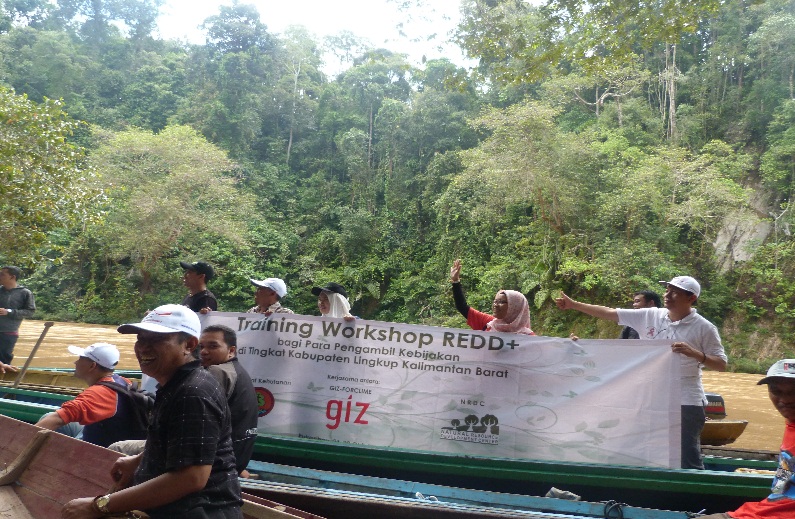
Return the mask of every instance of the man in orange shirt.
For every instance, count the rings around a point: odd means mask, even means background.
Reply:
[[[118,349],[113,345],[106,343],[96,343],[84,348],[69,345],[68,350],[79,357],[75,362],[75,376],[85,381],[89,386],[73,400],[65,402],[57,411],[44,415],[36,425],[52,430],[56,430],[69,424],[76,423],[82,426],[82,440],[105,447],[120,440],[145,438],[146,432],[133,418],[134,414],[133,403],[129,397],[121,398],[116,390],[103,384],[112,383],[129,390],[131,381],[112,372],[120,357]]]
[[[747,502],[735,511],[704,516],[699,519],[790,519],[795,517],[795,358],[777,361],[768,371],[767,376],[757,383],[767,385],[770,399],[774,406],[786,420],[785,429],[780,451],[779,464],[768,497],[758,502]]]

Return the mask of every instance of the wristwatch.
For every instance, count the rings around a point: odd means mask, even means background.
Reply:
[[[94,504],[97,510],[103,514],[107,514],[111,513],[108,507],[110,498],[110,494],[101,496],[97,496],[94,500]]]

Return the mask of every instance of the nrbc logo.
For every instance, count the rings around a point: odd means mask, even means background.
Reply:
[[[452,419],[449,426],[442,427],[440,437],[442,439],[480,443],[499,444],[499,422],[497,416],[488,413],[481,418],[471,413],[462,419]]]

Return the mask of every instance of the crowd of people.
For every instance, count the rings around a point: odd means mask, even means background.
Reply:
[[[75,357],[75,376],[85,381],[89,387],[55,412],[43,416],[37,425],[75,435],[126,454],[111,469],[114,491],[104,496],[73,499],[61,511],[64,518],[91,518],[133,510],[144,510],[152,517],[240,518],[241,495],[237,476],[247,477],[246,467],[252,455],[257,427],[257,401],[251,378],[236,358],[237,334],[226,326],[212,325],[202,330],[198,315],[218,310],[217,299],[206,284],[216,276],[211,264],[200,262],[179,262],[184,271],[183,281],[189,293],[180,305],[163,305],[146,314],[140,322],[119,326],[118,333],[136,334],[135,351],[143,375],[157,381],[148,427],[141,428],[134,419],[136,402],[130,396],[140,391],[131,381],[114,373],[120,352],[113,344],[97,343],[86,348],[68,347]],[[623,326],[619,339],[664,339],[670,342],[671,351],[681,359],[681,467],[702,470],[699,436],[705,423],[704,406],[706,401],[701,380],[702,368],[724,371],[728,361],[717,329],[694,308],[701,294],[701,285],[691,276],[678,276],[663,282],[663,300],[653,289],[635,292],[631,309],[613,308],[575,301],[562,292],[555,302],[559,310],[573,310]],[[795,359],[777,362],[758,384],[767,384],[772,403],[787,420],[779,466],[771,495],[759,503],[748,503],[736,511],[708,516],[715,519],[774,519],[795,514],[795,477],[791,468],[795,447]],[[520,291],[500,290],[495,294],[490,315],[468,306],[461,283],[461,260],[455,260],[449,272],[454,305],[474,330],[532,335],[528,300]],[[32,292],[17,283],[21,273],[15,266],[0,268],[0,371],[16,369],[10,366],[20,322],[36,310]],[[281,278],[252,279],[255,305],[247,312],[267,315],[295,313],[281,304],[289,289]],[[336,282],[312,288],[321,316],[354,320],[346,289]]]

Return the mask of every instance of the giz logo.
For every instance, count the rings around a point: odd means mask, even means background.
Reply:
[[[327,402],[326,417],[333,422],[325,425],[332,430],[337,428],[341,422],[347,423],[351,422],[352,407],[352,395],[350,395],[347,401],[337,400],[331,400]],[[369,403],[355,402],[356,409],[358,409],[358,414],[353,421],[354,424],[368,424],[368,421],[364,420],[363,417],[370,404]],[[343,408],[344,410],[344,420],[343,417]]]

